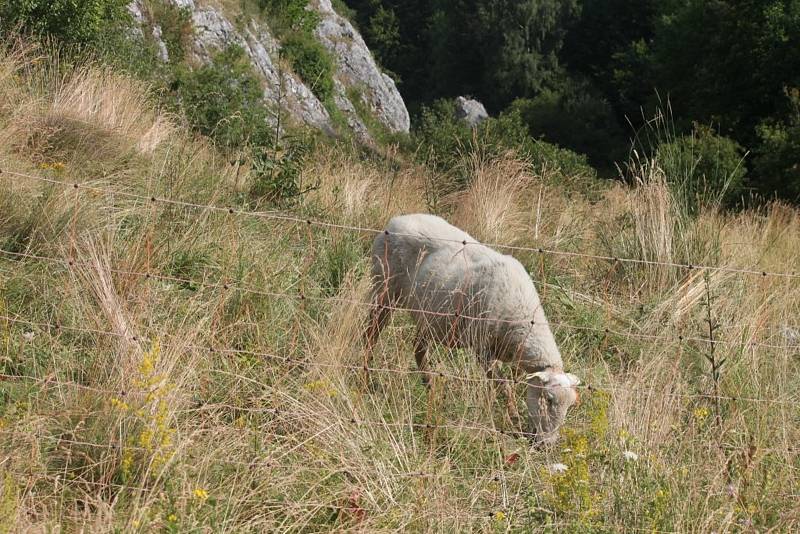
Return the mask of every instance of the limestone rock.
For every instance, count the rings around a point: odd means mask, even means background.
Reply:
[[[337,63],[336,77],[343,87],[356,89],[370,110],[375,114],[376,118],[392,132],[408,132],[410,127],[410,118],[404,102],[393,80],[379,69],[369,49],[361,36],[348,20],[336,13],[329,0],[315,0],[310,3],[320,14],[322,20],[315,30],[315,34],[322,44],[331,52]]]
[[[231,45],[240,46],[250,59],[254,70],[263,78],[264,100],[273,110],[282,110],[293,122],[303,123],[332,135],[336,133],[330,113],[304,82],[290,70],[280,68],[279,56],[280,44],[265,24],[254,20],[233,24],[219,3],[200,0],[167,0],[177,7],[187,10],[191,17],[193,29],[193,40],[190,55],[194,63],[209,64],[215,54]],[[336,127],[349,129],[357,140],[368,145],[374,141],[363,119],[357,112],[357,104],[350,100],[356,93],[366,107],[390,132],[408,132],[410,125],[409,114],[394,81],[380,70],[362,37],[348,21],[335,12],[329,0],[310,0],[308,9],[316,10],[322,19],[315,31],[315,36],[332,55],[335,61],[333,105],[344,119]],[[142,37],[145,31],[152,33],[161,61],[169,61],[169,54],[162,37],[162,29],[158,21],[148,20],[142,0],[132,0],[128,7],[137,24],[136,33]]]
[[[474,127],[490,117],[482,103],[476,100],[460,96],[456,98],[456,118],[462,120],[467,123],[467,126]]]

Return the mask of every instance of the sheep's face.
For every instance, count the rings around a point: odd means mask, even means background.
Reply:
[[[530,428],[534,443],[541,445],[552,444],[558,440],[558,428],[563,424],[568,410],[578,399],[578,393],[576,387],[579,383],[579,379],[570,373],[556,372],[547,370],[528,375],[527,404],[529,412]]]

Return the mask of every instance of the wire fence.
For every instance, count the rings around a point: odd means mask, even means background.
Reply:
[[[457,312],[445,312],[375,303],[335,296],[329,297],[266,290],[228,282],[212,282],[151,271],[109,268],[115,274],[165,281],[224,291],[248,293],[267,297],[300,301],[308,300],[337,303],[441,317],[456,321],[473,321],[535,326],[533,320],[512,320],[468,315]],[[372,233],[387,233],[383,230],[303,218],[290,214],[274,212],[254,212],[205,204],[200,204],[153,196],[148,196],[8,170],[0,168],[0,177],[14,176],[79,190],[85,190],[111,195],[119,195],[147,202],[277,220],[316,226]],[[549,321],[547,325],[553,327],[656,342],[692,342],[710,345],[723,345],[744,348],[761,348],[791,350],[798,348],[793,344],[776,344],[753,341],[751,333],[749,341],[735,341],[687,335],[679,331],[669,336],[617,330],[611,327],[596,327]],[[608,260],[692,269],[714,270],[752,275],[788,277],[797,277],[797,273],[771,272],[747,269],[648,261],[643,260],[501,244],[488,244],[493,247],[550,254],[559,254],[601,260]],[[84,327],[77,328],[53,323],[44,323],[8,316],[0,316],[4,320],[56,332],[60,329],[84,333],[125,338],[134,343],[140,340],[134,335]],[[257,351],[210,346],[204,347],[189,345],[188,349],[231,354],[244,354],[282,362],[297,362],[296,358]],[[85,262],[30,253],[5,250],[0,249],[0,254],[19,259],[30,259],[62,264],[69,268],[90,265]],[[315,362],[318,367],[328,366],[343,370],[361,370],[372,372],[418,375],[431,373],[418,370],[374,367],[369,365],[353,366]],[[686,397],[757,402],[785,403],[793,401],[699,394]],[[503,378],[468,377],[439,371],[434,373],[441,378],[474,382],[488,380],[507,382]],[[614,386],[593,386],[588,384],[578,387],[610,389]],[[479,243],[462,241],[463,246]]]
[[[263,219],[268,219],[318,227],[338,229],[371,234],[389,234],[389,230],[338,223],[311,218],[306,218],[291,214],[277,211],[250,211],[232,207],[195,203],[152,195],[146,195],[74,182],[67,181],[0,168],[0,176],[9,175],[34,180],[77,190],[82,190],[134,199],[147,203],[168,205]],[[736,267],[683,263],[593,254],[540,247],[531,247],[498,243],[470,241],[426,236],[430,240],[460,244],[464,246],[479,245],[513,251],[522,251],[550,255],[557,255],[578,258],[684,269],[688,271],[699,270],[714,272],[725,272],[765,277],[800,278],[798,271],[782,272]],[[419,237],[414,234],[395,233],[394,235],[409,237]]]
[[[426,375],[442,379],[470,383],[507,383],[514,384],[525,383],[527,387],[542,388],[546,387],[520,379],[511,379],[498,377],[461,375],[437,370],[429,370],[389,367],[379,367],[368,365],[349,365],[345,363],[329,363],[317,361],[306,361],[296,357],[255,350],[216,347],[212,344],[202,345],[180,342],[182,348],[199,352],[226,355],[242,355],[258,357],[266,360],[294,365],[304,365],[311,368],[331,369],[341,371],[367,371],[371,373],[385,373],[398,375],[417,376]],[[117,332],[90,328],[63,326],[53,323],[32,321],[6,315],[0,315],[0,321],[25,325],[38,328],[49,334],[65,331],[106,336],[122,339],[135,343],[141,343],[147,340],[139,336],[122,334]],[[705,399],[775,404],[800,404],[800,399],[786,399],[732,396],[728,395],[668,393],[660,392],[661,395],[677,399]],[[590,391],[624,391],[629,392],[633,389],[640,391],[655,391],[654,388],[647,388],[599,383],[581,383],[574,388]],[[0,378],[12,379],[11,375],[0,374]],[[109,389],[106,393],[119,393]]]
[[[219,276],[219,281],[200,280],[152,271],[110,268],[110,272],[120,275],[187,285],[223,292],[235,292],[287,300],[345,304],[373,310],[377,308],[426,316],[438,316],[454,321],[472,321],[536,326],[531,320],[510,320],[390,305],[338,296],[319,296],[301,292],[271,291],[229,281],[235,277]],[[238,216],[264,219],[312,227],[334,229],[366,234],[389,234],[383,229],[338,223],[277,211],[248,211],[240,208],[190,202],[158,196],[141,194],[84,183],[73,182],[0,168],[0,178],[17,177],[78,191],[86,191],[143,202]],[[441,379],[472,383],[503,382],[519,383],[519,380],[462,375],[440,371],[309,361],[289,355],[219,346],[213,341],[206,345],[178,342],[183,349],[221,355],[246,355],[308,368],[325,368],[341,371],[364,371],[402,376],[434,375]],[[607,262],[680,269],[689,271],[725,272],[739,275],[799,279],[800,273],[760,270],[756,268],[689,264],[612,256],[546,248],[439,238],[430,239],[459,244],[464,247],[483,245],[504,250]],[[749,331],[746,340],[715,339],[686,334],[677,330],[668,336],[616,329],[610,321],[604,328],[549,321],[547,326],[597,334],[665,343],[696,343],[753,349],[799,350],[795,343],[775,344],[754,340],[764,325],[735,325]],[[366,420],[354,412],[350,418],[341,418],[322,430],[328,432],[339,426],[418,431],[444,431],[530,439],[534,434],[473,423],[444,424],[431,422]],[[140,336],[95,328],[70,326],[57,323],[37,321],[7,314],[0,316],[0,321],[34,328],[53,336],[65,331],[118,338],[134,343],[144,343],[148,340]],[[53,376],[43,378],[31,375],[0,373],[0,381],[29,381],[44,387],[70,388],[111,397],[135,393],[83,384]],[[637,385],[637,389],[680,400],[710,400],[795,406],[800,405],[798,398],[767,398],[668,392]],[[516,473],[502,465],[477,469],[471,475],[417,471],[388,473],[397,478],[426,478],[460,476],[469,481],[483,473],[488,481],[500,482]],[[0,249],[0,254],[10,258],[56,263],[71,269],[92,265],[73,258],[62,258],[32,253]],[[105,449],[147,450],[130,444],[95,443],[56,436],[36,436],[59,444]],[[279,409],[243,407],[217,403],[202,403],[198,408],[188,408],[183,411],[215,410],[252,411],[280,417]],[[214,461],[251,468],[260,464],[270,468],[282,467],[278,460],[265,458],[248,461],[220,458]],[[576,387],[588,391],[630,392],[633,387],[589,382]],[[151,491],[147,488],[105,482],[81,480],[73,483],[139,491]],[[761,453],[792,454],[798,452],[796,446],[758,448]],[[336,508],[335,503],[299,501],[299,507]],[[504,507],[496,507],[474,518],[490,519]],[[319,467],[320,472],[330,473],[330,467]],[[314,471],[314,466],[303,465],[302,469]],[[296,464],[282,466],[296,470]],[[563,527],[572,527],[575,523],[564,523]],[[352,504],[340,507],[352,510]]]
[[[445,312],[416,308],[397,306],[335,296],[321,296],[311,295],[300,292],[290,293],[264,290],[227,282],[215,282],[175,276],[152,271],[138,271],[127,269],[109,268],[109,271],[116,274],[183,284],[210,289],[252,294],[261,296],[299,301],[314,301],[327,303],[332,302],[360,306],[373,309],[379,308],[396,312],[407,312],[427,316],[441,317],[459,321],[485,322],[520,326],[537,324],[530,319],[514,320],[481,316],[473,316],[455,311]],[[547,326],[606,335],[611,335],[643,340],[670,342],[694,342],[706,344],[750,348],[793,349],[798,346],[790,343],[778,344],[755,341],[738,341],[692,336],[677,332],[669,336],[617,330],[610,327],[594,327],[547,320]],[[16,252],[0,249],[0,254],[16,258],[23,258],[62,264],[70,268],[91,265],[86,262],[27,253]],[[736,325],[745,328],[751,325]],[[763,327],[754,327],[755,332]],[[231,277],[220,277],[225,280]]]

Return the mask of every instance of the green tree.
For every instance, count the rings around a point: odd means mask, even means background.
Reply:
[[[800,0],[735,1],[723,0],[691,0],[683,2],[666,2],[658,14],[651,49],[652,79],[647,82],[670,96],[675,114],[686,119],[718,123],[722,132],[736,136],[740,141],[749,144],[756,139],[755,126],[764,118],[774,115],[779,108],[784,86],[800,86]]]
[[[789,108],[786,113],[786,117],[782,120],[768,119],[762,122],[756,129],[760,140],[754,162],[754,170],[761,182],[762,190],[779,192],[782,196],[795,202],[800,201],[800,89],[793,89],[787,90]]]
[[[499,111],[515,98],[534,96],[559,76],[558,54],[563,43],[567,22],[579,13],[578,0],[435,0],[431,24],[431,59],[435,74],[434,85],[440,95],[472,94],[482,100],[491,111]]]
[[[355,21],[369,47],[382,67],[398,82],[404,97],[410,108],[416,108],[420,102],[430,99],[432,95],[429,78],[432,73],[428,59],[430,55],[430,25],[432,13],[432,3],[428,0],[347,0],[347,5],[355,11]]]
[[[0,3],[0,24],[5,32],[18,27],[27,32],[55,37],[69,43],[85,44],[94,42],[113,27],[130,22],[130,16],[126,8],[128,2],[124,0],[6,0]]]
[[[627,140],[623,130],[618,123],[611,105],[588,81],[569,78],[564,80],[554,89],[545,89],[532,99],[518,99],[511,104],[510,109],[517,110],[532,136],[587,155],[591,163],[599,168],[612,169],[613,163],[626,155]],[[613,170],[609,174],[616,174]]]
[[[648,75],[651,61],[649,45],[653,38],[657,8],[662,3],[655,0],[582,0],[580,17],[570,23],[561,56],[561,60],[572,75],[581,74],[587,77],[615,112],[618,124],[626,124],[628,119],[639,115],[639,109],[653,94],[652,77]]]

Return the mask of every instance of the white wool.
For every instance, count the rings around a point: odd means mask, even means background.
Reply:
[[[502,254],[480,243],[467,233],[432,215],[415,214],[393,217],[387,225],[386,231],[375,238],[372,251],[373,300],[376,306],[367,336],[369,343],[373,343],[392,308],[409,309],[417,325],[417,363],[423,366],[428,341],[471,349],[491,374],[491,362],[498,360],[510,363],[514,369],[528,374],[527,404],[532,431],[550,441],[564,418],[567,410],[577,399],[577,376],[563,372],[563,362],[533,282],[522,264],[510,255]]]
[[[387,226],[388,235],[380,234],[373,245],[374,275],[385,279],[390,300],[406,307],[444,314],[458,313],[462,316],[477,317],[482,320],[461,319],[454,324],[452,316],[413,312],[419,324],[424,324],[432,337],[448,343],[471,348],[481,355],[491,351],[494,357],[507,362],[518,361],[522,370],[531,372],[548,367],[560,372],[563,363],[533,283],[523,265],[511,256],[502,254],[478,242],[473,237],[436,216],[417,214],[394,217]]]

